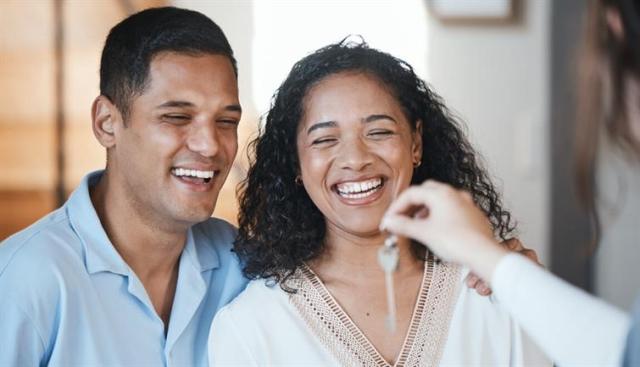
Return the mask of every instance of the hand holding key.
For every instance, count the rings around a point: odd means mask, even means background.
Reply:
[[[482,279],[489,280],[499,260],[508,253],[494,238],[493,229],[489,220],[481,208],[475,204],[471,195],[467,192],[456,189],[449,185],[431,180],[427,181],[419,186],[413,186],[402,192],[390,206],[382,221],[380,229],[414,239],[428,247],[430,251],[442,260],[467,266]],[[423,207],[428,215],[416,217],[410,214]]]

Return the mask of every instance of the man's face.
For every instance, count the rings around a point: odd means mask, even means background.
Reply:
[[[236,77],[230,61],[226,56],[209,54],[194,56],[170,52],[155,55],[150,65],[148,84],[143,93],[132,101],[128,120],[115,129],[115,145],[110,149],[108,169],[114,185],[121,185],[125,192],[126,200],[130,200],[136,212],[157,225],[172,227],[195,224],[210,217],[215,207],[218,195],[228,174],[237,151],[237,127],[241,117]]]

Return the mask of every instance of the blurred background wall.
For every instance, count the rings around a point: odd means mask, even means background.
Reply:
[[[634,293],[627,290],[640,288],[640,272],[632,259],[640,259],[640,189],[640,178],[614,153],[606,153],[602,163],[601,182],[606,199],[603,211],[608,229],[594,262],[587,255],[588,221],[579,208],[572,189],[572,120],[575,107],[573,80],[585,0],[436,0],[451,9],[452,2],[468,3],[467,11],[481,3],[511,6],[508,16],[491,17],[448,14],[428,0],[324,0],[23,0],[2,0],[0,10],[0,240],[58,206],[56,195],[57,183],[62,182],[67,195],[88,171],[103,168],[105,153],[93,137],[90,127],[90,104],[98,92],[99,53],[109,28],[129,13],[150,6],[168,4],[195,9],[207,14],[224,29],[236,53],[240,71],[239,82],[244,113],[240,133],[241,147],[254,135],[260,116],[266,112],[271,95],[295,61],[315,49],[350,35],[361,35],[369,44],[406,60],[432,85],[458,117],[467,123],[470,138],[484,157],[489,169],[504,194],[504,200],[519,222],[520,236],[555,273],[626,308],[630,306]],[[214,213],[235,223],[236,212],[235,187],[246,171],[246,153],[241,151]],[[56,84],[55,31],[55,8],[60,9],[64,43],[61,83]],[[60,99],[65,125],[62,144],[56,136]],[[60,178],[56,153],[60,148],[64,153],[64,173]],[[62,84],[62,96],[55,92]]]

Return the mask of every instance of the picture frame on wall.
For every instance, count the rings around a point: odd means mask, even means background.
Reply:
[[[443,22],[450,23],[457,23],[502,24],[506,24],[515,22],[517,17],[517,6],[518,0],[426,0],[428,5],[429,10],[433,16]]]

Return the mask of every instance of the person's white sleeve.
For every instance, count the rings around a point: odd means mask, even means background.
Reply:
[[[234,322],[231,314],[226,307],[220,310],[215,317],[210,330],[208,345],[208,351],[209,365],[213,367],[216,366],[256,366],[258,365],[252,356],[249,348],[247,347]]]
[[[619,310],[558,278],[523,256],[516,254],[509,254],[500,260],[494,272],[491,285],[497,299],[523,329],[558,366],[582,365],[601,366],[619,366],[629,326],[629,317]]]

